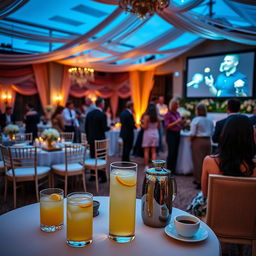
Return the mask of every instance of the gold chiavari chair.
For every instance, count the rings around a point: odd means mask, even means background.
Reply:
[[[39,193],[38,188],[48,180],[45,178],[49,178],[50,167],[42,166],[37,166],[37,147],[25,147],[21,148],[5,147],[1,145],[1,150],[5,168],[5,186],[4,199],[6,202],[7,192],[7,184],[9,180],[13,185],[14,208],[16,208],[16,191],[18,187],[18,183],[29,181],[34,181],[35,185],[36,195],[37,201],[39,201]]]
[[[74,140],[74,132],[62,132],[60,133],[60,137],[62,140],[63,138],[65,142],[73,142]]]
[[[65,163],[63,164],[57,164],[52,166],[52,175],[53,173],[52,180],[54,185],[54,178],[56,177],[61,179],[64,183],[65,189],[64,187],[65,196],[67,195],[68,183],[68,177],[73,176],[82,175],[82,179],[84,191],[86,191],[85,176],[84,166],[85,156],[85,147],[81,145],[76,144],[74,145],[66,145],[65,148]]]
[[[109,140],[107,139],[103,139],[105,140],[95,140],[95,158],[90,158],[85,160],[85,169],[94,170],[94,174],[90,174],[94,176],[95,176],[96,188],[97,194],[99,190],[98,177],[98,171],[100,170],[105,171],[106,177],[108,182],[107,166],[108,154],[109,144]]]

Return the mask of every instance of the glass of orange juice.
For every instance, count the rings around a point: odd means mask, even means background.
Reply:
[[[93,196],[91,193],[83,192],[75,192],[67,195],[67,235],[66,233],[67,239],[67,244],[73,247],[84,247],[87,245],[92,243],[93,219]]]
[[[63,229],[63,217],[64,209],[63,204],[64,192],[62,189],[56,188],[49,188],[40,191],[40,227],[42,231],[48,232],[52,232]]]
[[[136,203],[136,194],[137,172],[137,164],[130,162],[114,162],[110,164],[110,196],[109,229],[109,238],[119,243],[126,243],[132,241],[135,237],[135,225]]]

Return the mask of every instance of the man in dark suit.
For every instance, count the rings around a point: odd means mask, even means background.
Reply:
[[[130,152],[133,146],[134,136],[134,129],[136,129],[135,122],[133,116],[133,103],[130,101],[128,101],[126,105],[126,109],[122,112],[120,116],[121,125],[120,137],[122,138],[123,142],[123,146],[122,161],[130,161]]]
[[[38,112],[34,110],[34,106],[31,104],[29,103],[25,105],[26,111],[27,111],[24,117],[25,129],[25,133],[32,133],[33,135],[33,141],[38,136],[37,132],[38,132],[37,124],[38,124],[40,120]]]
[[[9,124],[14,124],[15,122],[15,118],[13,114],[12,113],[12,107],[8,106],[7,105],[5,112],[6,113],[1,114],[0,117],[0,124],[2,132],[4,128],[4,127],[8,125]]]
[[[220,136],[223,128],[226,122],[230,116],[234,114],[238,114],[240,111],[240,101],[237,99],[229,99],[227,105],[227,109],[228,117],[219,121],[216,122],[215,130],[213,135],[212,138],[213,142],[215,143],[219,143]]]
[[[94,144],[95,140],[100,140],[105,139],[105,132],[109,130],[110,129],[107,125],[107,119],[106,115],[103,111],[105,104],[104,100],[102,98],[98,98],[96,101],[96,108],[87,114],[85,124],[85,130],[90,148],[90,157],[93,158],[95,157],[95,148]],[[99,171],[99,175],[101,178],[101,182],[105,182],[106,180],[104,173],[100,172]],[[90,180],[94,180],[92,178],[92,176]]]

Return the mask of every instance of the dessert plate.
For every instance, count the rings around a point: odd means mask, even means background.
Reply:
[[[169,236],[177,240],[185,242],[199,242],[205,240],[208,236],[208,231],[204,228],[201,225],[199,229],[193,237],[185,237],[178,234],[176,230],[173,222],[166,226],[165,229],[165,233]]]

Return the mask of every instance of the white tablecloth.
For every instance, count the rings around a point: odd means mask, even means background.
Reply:
[[[105,133],[106,137],[106,138],[110,140],[109,151],[109,156],[120,156],[122,155],[121,148],[119,142],[122,139],[119,137],[120,133],[120,129],[113,129]],[[134,144],[135,142],[138,134],[138,130],[134,130]]]
[[[0,216],[0,235],[1,239],[0,256],[34,256],[57,255],[64,256],[68,255],[105,256],[139,256],[143,255],[152,256],[164,255],[169,256],[196,256],[200,255],[215,256],[220,255],[220,247],[218,239],[214,233],[205,223],[201,223],[202,227],[208,231],[208,237],[205,241],[194,243],[188,243],[175,240],[166,235],[163,228],[152,228],[143,224],[141,216],[141,201],[137,198],[136,207],[136,223],[135,240],[130,243],[124,244],[120,244],[108,239],[109,197],[94,197],[94,199],[100,201],[99,216],[95,217],[93,223],[93,243],[87,247],[83,248],[72,248],[66,245],[66,218],[64,218],[64,230],[52,233],[41,232],[39,227],[40,219],[40,214],[39,203],[26,206],[9,212]],[[176,208],[173,208],[172,218],[177,215],[187,213]]]
[[[178,155],[176,169],[176,173],[179,174],[184,174],[184,175],[188,174],[193,173],[193,169],[192,152],[191,147],[190,132],[183,132],[182,130],[181,134],[179,147],[178,151]]]

